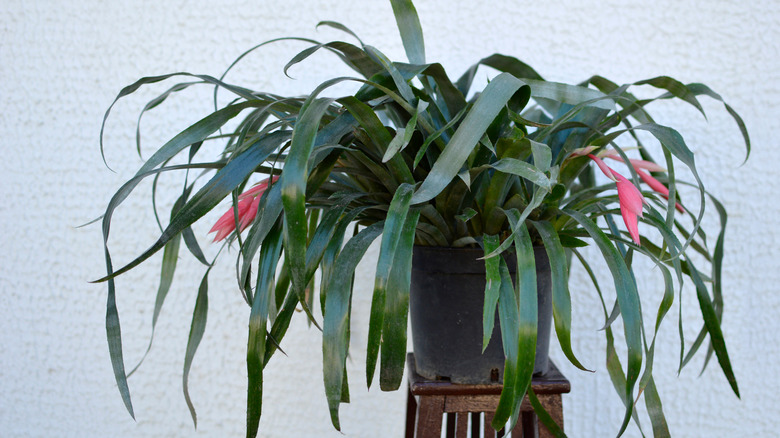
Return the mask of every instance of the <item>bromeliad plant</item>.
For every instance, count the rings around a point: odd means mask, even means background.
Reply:
[[[391,0],[409,62],[394,62],[339,23],[319,23],[346,32],[356,43],[290,38],[310,45],[289,61],[285,71],[320,50],[334,54],[359,75],[328,80],[304,97],[285,97],[232,84],[210,76],[181,73],[143,78],[119,92],[118,100],[146,85],[182,75],[192,81],[176,84],[143,107],[142,114],[187,87],[206,84],[233,94],[234,100],[193,124],[159,148],[111,200],[103,218],[107,275],[99,280],[108,283],[107,330],[110,353],[119,390],[129,412],[133,413],[122,352],[114,279],[163,250],[162,276],[155,308],[155,321],[169,288],[182,242],[206,269],[197,297],[184,366],[184,396],[195,418],[187,387],[187,374],[206,325],[207,277],[215,262],[207,259],[191,226],[214,209],[227,210],[212,228],[216,240],[237,247],[237,285],[250,309],[247,357],[248,387],[247,436],[255,436],[259,425],[264,367],[280,348],[296,307],[303,310],[312,324],[322,331],[324,382],[333,425],[339,430],[338,406],[349,399],[345,368],[349,346],[353,273],[372,241],[381,238],[368,335],[366,377],[370,387],[378,364],[380,388],[394,391],[401,384],[405,353],[412,245],[484,247],[488,281],[484,314],[487,322],[499,307],[506,360],[503,392],[493,425],[498,428],[515,419],[525,393],[538,406],[530,386],[536,339],[536,285],[526,276],[534,270],[532,246],[543,245],[551,261],[555,330],[564,355],[583,370],[570,345],[571,311],[567,277],[574,258],[587,269],[603,302],[608,370],[626,407],[623,433],[642,393],[656,436],[669,435],[652,375],[656,332],[686,280],[695,288],[704,324],[691,349],[681,348],[680,367],[684,366],[710,336],[706,360],[714,353],[734,393],[740,395],[720,328],[723,307],[721,277],[726,211],[704,188],[692,152],[676,129],[656,123],[647,110],[655,101],[678,99],[704,112],[697,98],[703,95],[722,101],[720,96],[701,83],[685,84],[665,76],[620,86],[597,75],[578,85],[549,82],[517,58],[496,54],[484,58],[453,82],[439,63],[426,63],[421,26],[410,0]],[[141,181],[169,172],[182,172],[184,185],[158,240],[133,261],[115,271],[107,247],[112,214]],[[631,262],[639,255],[651,260],[666,285],[652,331],[646,331]],[[579,249],[592,244],[598,248],[613,278],[616,300],[612,303],[602,295],[591,265]],[[706,206],[712,205],[720,217],[720,230],[712,248],[701,225]],[[612,325],[622,321],[627,352],[625,372],[615,351]],[[474,91],[471,83],[480,65],[498,71],[484,89]],[[324,97],[330,86],[346,82],[358,84],[355,94],[334,98]],[[501,254],[508,250],[518,258],[517,279],[510,278]],[[655,137],[664,164],[659,166],[642,141]],[[641,86],[660,90],[656,98],[637,98],[630,89]],[[206,142],[225,144],[219,156],[203,158]],[[741,118],[726,104],[741,132],[749,155],[750,141]],[[693,184],[677,180],[674,170],[682,165],[694,179]],[[681,199],[680,187],[697,197],[692,208]],[[186,164],[171,164],[181,154]],[[239,119],[227,132],[228,121]]]

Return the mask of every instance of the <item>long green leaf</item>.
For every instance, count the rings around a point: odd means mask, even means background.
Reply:
[[[461,111],[467,104],[464,96],[451,81],[440,63],[429,64],[423,72],[423,74],[433,79],[436,85],[435,92],[442,98],[447,107],[443,109],[437,100],[436,107],[441,109],[442,114],[453,115]],[[451,117],[445,117],[445,119],[451,119]]]
[[[280,181],[285,216],[284,241],[285,251],[289,264],[293,291],[301,298],[304,296],[305,282],[305,261],[307,238],[307,227],[305,202],[306,184],[308,173],[307,164],[313,148],[320,121],[331,103],[332,99],[315,99],[302,109],[297,119],[291,142],[291,146]]]
[[[242,247],[243,261],[239,283],[243,284],[246,280],[252,260],[259,249],[261,244],[283,210],[280,184],[273,184],[264,195],[259,206],[257,216],[260,219],[253,222],[246,240]],[[350,132],[355,121],[349,114],[342,114],[319,131],[315,143],[315,149],[325,145],[338,143],[339,139]],[[313,165],[315,160],[310,160],[309,167]],[[272,132],[269,137],[277,134]]]
[[[423,34],[422,29],[417,12],[411,0],[391,0],[391,3],[397,24],[408,59],[413,64],[425,64],[425,51]]]
[[[117,386],[126,408],[133,419],[135,419],[124,365],[120,322],[116,304],[115,285],[115,280],[111,277],[108,281],[108,286],[106,318],[106,330],[110,356]],[[105,253],[106,267],[109,274],[113,272],[111,260],[107,247]]]
[[[491,123],[502,109],[506,103],[523,84],[521,81],[504,72],[492,80],[485,89],[466,116],[446,147],[433,166],[430,172],[412,199],[413,205],[430,200],[439,194],[459,172],[462,166]]]
[[[409,308],[409,299],[413,250],[416,226],[420,216],[420,209],[409,211],[395,252],[395,257],[387,286],[385,305],[385,314],[382,332],[382,341],[380,379],[380,388],[384,391],[392,391],[398,389],[402,381],[406,361],[407,341],[407,323]]]
[[[492,423],[494,429],[499,430],[504,427],[508,419],[512,416],[519,401],[515,399],[516,393],[519,346],[519,322],[518,305],[513,288],[510,274],[505,260],[499,256],[501,281],[498,307],[503,347],[505,355],[505,362],[503,380],[504,385]]]
[[[594,241],[602,254],[612,274],[623,323],[628,356],[627,365],[625,396],[625,400],[633,400],[633,389],[638,379],[642,363],[642,339],[641,335],[642,325],[641,314],[638,294],[635,281],[618,250],[612,244],[607,236],[599,229],[597,225],[581,212],[566,209],[562,212],[577,221],[588,233]],[[633,403],[627,403],[625,417],[619,434],[622,434],[631,418],[633,410]]]
[[[369,136],[376,144],[380,148],[377,152],[377,158],[381,158],[390,145],[392,138],[388,130],[371,107],[353,97],[345,97],[338,100],[338,103],[342,104],[364,129]],[[389,169],[396,181],[410,183],[414,183],[414,179],[410,171],[400,156],[395,155],[387,162]]]
[[[324,315],[330,280],[337,256],[342,248],[343,239],[348,227],[355,219],[366,207],[365,206],[354,209],[343,215],[336,226],[322,256],[322,260],[320,264],[321,270],[320,296],[322,312]]]
[[[143,86],[163,81],[172,77],[179,76],[194,77],[200,79],[204,82],[214,84],[217,88],[221,87],[233,92],[249,101],[255,100],[257,98],[248,90],[233,86],[207,75],[198,75],[185,72],[177,72],[163,75],[139,78],[136,82],[123,88],[106,111],[104,115],[101,127],[99,139],[101,154],[105,162],[103,139],[106,122],[110,113],[114,106],[120,99],[133,93]],[[158,164],[166,160],[161,160]]]
[[[414,95],[410,85],[389,58],[377,49],[371,46],[365,46],[366,53],[373,59],[375,59],[390,75],[399,93],[407,102],[411,103],[414,99]]]
[[[605,95],[599,91],[585,87],[547,81],[530,79],[523,79],[522,81],[531,87],[531,96],[535,98],[540,98],[549,99],[558,102],[573,105],[584,104],[607,110],[614,110],[615,106],[613,101],[609,99],[605,99]]]
[[[729,105],[724,101],[722,97],[707,86],[700,83],[687,84],[687,88],[695,95],[706,95],[723,103],[726,110],[737,124],[744,141],[746,150],[745,161],[748,159],[751,151],[751,144],[748,132],[745,123],[737,112]],[[664,98],[665,96],[660,97]]]
[[[666,90],[674,96],[692,105],[704,115],[704,111],[701,105],[696,98],[696,96],[687,86],[673,78],[666,76],[660,76],[653,78],[636,82],[633,85],[649,85]]]
[[[517,263],[517,276],[515,287],[518,300],[518,355],[515,374],[514,387],[506,389],[514,392],[514,404],[511,417],[509,421],[511,427],[516,423],[525,394],[530,387],[535,365],[536,349],[538,326],[538,299],[535,255],[528,229],[524,223],[518,225],[515,221],[519,215],[515,210],[507,215],[513,227],[520,226],[520,233],[514,240]]]
[[[193,313],[192,319],[183,368],[182,381],[183,393],[192,418],[195,426],[197,426],[197,415],[189,393],[188,381],[190,369],[196,352],[204,334],[207,320],[208,308],[208,277],[211,267],[209,267],[206,272],[200,284]]]
[[[528,393],[529,401],[539,420],[555,438],[566,438],[566,435],[549,414],[539,400],[532,388],[529,388]]]
[[[344,25],[340,23],[332,21],[326,21],[320,21],[316,27],[325,26],[331,27],[335,29],[340,30],[353,36],[356,40],[362,44],[361,40],[355,32],[348,28]]]
[[[485,295],[483,309],[483,340],[482,353],[486,349],[491,338],[494,328],[496,307],[499,297],[501,282],[499,257],[492,257],[490,258],[485,258],[486,274],[486,280]],[[486,256],[498,247],[499,243],[499,236],[495,235],[483,235],[483,244]]]
[[[172,93],[181,91],[193,85],[208,83],[204,81],[200,81],[196,82],[192,82],[180,83],[173,86],[166,91],[157,96],[146,104],[139,114],[136,123],[136,149],[139,157],[141,157],[141,131],[140,127],[142,118],[145,113],[163,103]]]
[[[132,375],[141,365],[150,351],[154,338],[157,321],[166,297],[171,287],[178,259],[181,240],[181,236],[179,234],[170,241],[164,247],[160,273],[160,282],[158,287],[152,319],[152,331],[149,343],[143,356],[136,366],[130,372],[128,376]],[[186,191],[175,203],[171,211],[171,220],[186,201]]]
[[[546,189],[550,189],[551,185],[549,178],[539,169],[533,165],[523,161],[511,158],[504,158],[497,161],[490,166],[499,171],[519,176],[537,185]]]
[[[724,254],[725,232],[728,216],[724,206],[714,197],[710,194],[710,198],[719,214],[720,218],[720,229],[713,252],[712,261],[712,284],[713,300],[716,310],[716,315],[721,321],[723,308],[722,303],[723,299],[722,288],[722,263]],[[714,350],[711,345],[705,357],[704,363],[702,367],[702,372],[704,371]]]
[[[397,153],[405,148],[411,140],[416,127],[418,115],[428,107],[427,101],[419,100],[416,111],[412,115],[409,121],[404,128],[397,131],[396,135],[389,144],[385,153],[382,159],[383,164],[388,161]]]
[[[516,58],[500,54],[493,54],[481,60],[472,66],[460,77],[456,83],[457,87],[463,95],[466,95],[471,87],[472,82],[477,70],[480,65],[485,65],[494,68],[499,71],[508,73],[518,78],[527,78],[541,80],[543,79],[535,70],[525,63]]]
[[[516,287],[519,298],[519,340],[518,373],[515,399],[520,400],[530,384],[535,364],[538,323],[538,303],[536,265],[534,251],[529,233],[524,223],[519,238],[514,239],[517,259],[517,278]]]
[[[253,438],[257,435],[262,405],[264,359],[266,355],[266,326],[270,308],[274,295],[274,278],[282,247],[281,226],[277,226],[266,238],[261,249],[255,297],[250,314],[249,323],[247,358],[247,373],[248,377],[247,400],[247,438]]]
[[[648,123],[636,127],[636,129],[646,130],[655,136],[658,141],[670,152],[687,166],[696,180],[698,185],[700,198],[700,207],[698,216],[695,220],[693,229],[689,237],[683,245],[681,252],[683,253],[695,236],[704,214],[705,208],[705,192],[703,184],[697,172],[693,154],[687,146],[682,136],[675,130],[665,126],[652,123]]]
[[[141,255],[120,269],[96,281],[102,282],[128,271],[144,261],[161,249],[172,239],[212,209],[254,171],[257,166],[265,160],[272,150],[271,146],[267,148],[258,147],[248,149],[228,163],[181,208],[155,243]],[[110,223],[111,214],[119,201],[123,200],[128,195],[124,186],[112,199],[103,221],[104,239],[107,245],[108,230]],[[140,178],[150,174],[146,172],[136,176]]]
[[[655,384],[654,379],[651,378],[644,392],[645,401],[653,429],[654,438],[668,438],[671,436],[667,422],[663,412],[662,403]]]
[[[363,256],[368,247],[382,231],[384,222],[377,222],[364,229],[348,241],[336,260],[330,279],[323,323],[323,368],[325,389],[332,422],[335,429],[340,430],[338,411],[342,399],[344,370],[348,347],[349,315],[351,304],[351,290],[353,274],[356,266]]]
[[[228,106],[213,113],[205,117],[175,136],[155,152],[143,165],[136,174],[137,175],[144,173],[153,169],[174,156],[190,145],[204,140],[245,109],[255,107],[268,106],[271,102],[263,100],[254,99],[249,101]]]
[[[118,389],[128,412],[134,419],[134,413],[131,400],[124,363],[121,336],[121,328],[116,301],[116,291],[114,278],[115,274],[107,243],[109,235],[111,218],[114,210],[144,178],[166,171],[196,168],[215,168],[213,165],[190,165],[170,166],[152,171],[136,176],[124,184],[112,198],[103,217],[102,225],[104,245],[104,251],[107,275],[102,280],[107,282],[106,329],[109,352]]]
[[[582,370],[587,370],[574,355],[571,346],[571,299],[568,288],[568,265],[564,250],[557,233],[550,222],[531,221],[542,239],[550,262],[551,274],[553,315],[555,330],[562,350],[571,363]]]
[[[277,183],[270,186],[262,196],[258,209],[257,218],[250,227],[249,232],[246,239],[241,247],[243,262],[240,273],[239,282],[240,285],[246,284],[249,274],[251,263],[261,245],[283,211],[283,207],[281,193],[281,185]]]
[[[366,370],[367,386],[370,387],[374,373],[384,325],[384,318],[387,313],[386,304],[386,298],[388,282],[394,263],[402,260],[396,257],[396,253],[409,209],[410,202],[413,192],[413,186],[406,184],[401,184],[395,193],[389,207],[385,222],[375,276],[375,280],[369,324],[367,351],[367,366]]]
[[[693,265],[689,258],[687,261],[690,271],[690,276],[693,281],[696,288],[697,297],[707,331],[710,336],[710,340],[721,368],[736,396],[740,398],[740,394],[735,376],[730,361],[723,336],[720,322],[714,309],[706,288],[697,270]]]

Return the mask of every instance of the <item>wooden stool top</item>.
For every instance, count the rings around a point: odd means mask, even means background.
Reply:
[[[447,395],[497,395],[501,393],[503,385],[499,383],[485,384],[458,384],[443,380],[430,380],[420,376],[417,372],[413,353],[407,353],[407,368],[409,372],[409,387],[412,394],[418,396]],[[544,394],[556,394],[569,393],[571,389],[570,382],[562,375],[553,362],[549,360],[549,368],[546,374],[532,377],[532,386],[535,393],[539,395]]]
[[[503,385],[499,383],[485,384],[459,384],[444,380],[430,380],[420,376],[417,372],[413,353],[407,353],[408,378],[409,384],[407,401],[406,438],[440,438],[443,428],[443,417],[447,418],[446,437],[451,438],[465,438],[469,436],[504,437],[504,430],[497,432],[492,428],[493,415],[498,405]],[[532,386],[543,408],[562,431],[564,426],[563,417],[562,394],[571,392],[570,383],[550,360],[548,372],[544,375],[532,377]],[[555,435],[539,422],[527,395],[521,403],[520,414],[512,432],[512,436],[551,438]]]

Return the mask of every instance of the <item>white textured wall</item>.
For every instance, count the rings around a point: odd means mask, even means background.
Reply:
[[[191,375],[191,393],[199,413],[199,428],[194,431],[179,385],[189,320],[203,268],[185,257],[159,322],[154,347],[141,370],[129,380],[138,421],[127,416],[113,380],[104,332],[105,287],[86,283],[104,272],[99,226],[74,227],[100,215],[112,192],[140,166],[132,140],[136,112],[159,86],[121,103],[109,123],[105,155],[115,174],[103,167],[97,146],[101,116],[120,88],[143,75],[182,71],[219,75],[232,59],[257,42],[290,34],[325,39],[342,36],[313,26],[321,19],[341,21],[396,59],[404,59],[389,5],[380,1],[342,0],[337,2],[277,1],[5,1],[0,11],[0,225],[0,437],[41,436],[240,436],[243,432],[245,400],[244,357],[248,311],[233,285],[231,264],[226,258],[211,276],[209,323]],[[780,300],[777,157],[780,9],[777,1],[620,1],[510,2],[439,1],[418,1],[430,60],[440,61],[455,75],[486,54],[498,52],[519,56],[551,80],[577,81],[597,72],[623,83],[666,73],[683,81],[702,81],[717,90],[745,117],[755,148],[750,163],[740,167],[743,156],[736,127],[717,104],[707,100],[708,124],[692,108],[674,107],[659,119],[679,126],[695,153],[706,185],[722,199],[731,213],[727,237],[724,330],[743,398],[735,399],[716,365],[697,377],[700,359],[677,378],[676,311],[668,318],[657,353],[656,378],[674,435],[682,437],[774,436],[780,402],[778,332]],[[261,436],[341,436],[330,428],[322,387],[319,338],[299,314],[284,343],[289,357],[277,356],[269,368]],[[565,399],[566,426],[571,436],[597,437],[614,435],[623,413],[605,372],[598,303],[581,272],[572,275],[575,326],[574,349],[595,375],[562,366],[574,389]],[[341,409],[345,436],[402,436],[404,393],[367,392],[362,383],[368,295],[358,292],[354,305],[352,378],[353,403]],[[159,257],[117,282],[128,366],[143,356],[149,334]],[[257,53],[228,79],[283,93],[304,93],[323,77],[332,60],[322,55],[293,70],[294,82],[281,77],[281,66],[300,45],[286,44]],[[134,196],[118,211],[112,243],[116,265],[128,261],[155,240],[153,220],[144,196]],[[145,118],[146,153],[209,109],[207,91],[182,95],[165,104],[166,119]],[[357,291],[371,288],[372,257],[361,266]],[[648,312],[656,305],[660,291],[642,276]],[[696,301],[688,292],[686,315],[695,316]],[[162,186],[173,191],[179,186],[170,178]],[[689,343],[697,325],[689,324]],[[205,235],[208,223],[195,230]],[[639,436],[633,425],[627,435]]]

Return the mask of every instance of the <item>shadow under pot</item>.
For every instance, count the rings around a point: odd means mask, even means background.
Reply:
[[[410,313],[414,354],[417,371],[423,377],[433,380],[448,380],[455,383],[470,384],[498,383],[503,381],[504,359],[498,312],[494,315],[494,329],[489,343],[483,354],[482,347],[484,294],[486,285],[484,260],[478,260],[484,256],[482,249],[415,246],[413,252],[410,297]],[[551,321],[552,317],[551,278],[549,261],[544,247],[534,247],[537,283],[538,317],[538,327],[534,375],[542,375],[547,371]],[[508,251],[503,256],[515,282],[516,262],[513,252]]]

